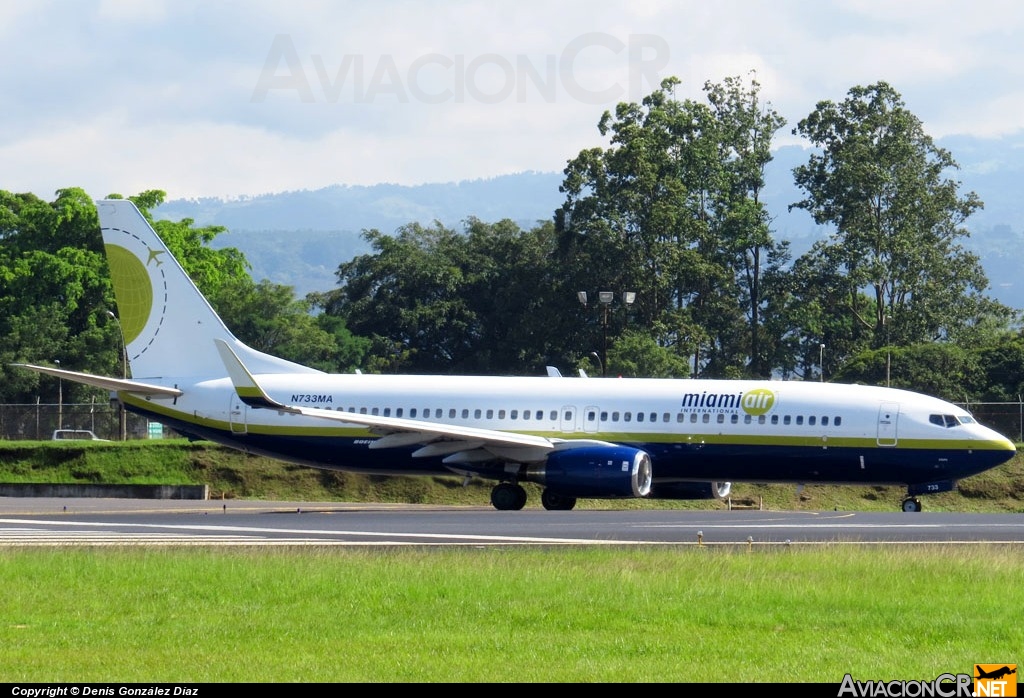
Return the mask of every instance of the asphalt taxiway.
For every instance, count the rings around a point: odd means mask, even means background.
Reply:
[[[1024,513],[986,514],[822,511],[802,512],[743,510],[584,510],[550,512],[539,508],[509,512],[480,507],[356,503],[34,498],[0,498],[0,547],[21,546],[201,545],[224,546],[347,545],[351,546],[678,545],[821,545],[1024,544]]]

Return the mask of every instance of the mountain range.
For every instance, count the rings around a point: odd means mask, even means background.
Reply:
[[[365,186],[332,185],[324,188],[230,198],[179,199],[166,201],[154,214],[159,219],[191,219],[198,225],[223,225],[228,231],[214,239],[213,247],[238,247],[252,265],[252,278],[292,286],[298,296],[335,287],[337,265],[371,250],[360,234],[365,228],[390,233],[411,222],[430,225],[436,221],[459,230],[471,216],[490,223],[509,218],[526,229],[552,217],[565,198],[558,190],[564,175],[559,172],[525,172],[486,179],[416,185],[380,184]],[[949,151],[961,168],[949,175],[961,182],[961,196],[973,191],[985,205],[966,222],[970,235],[963,244],[980,257],[990,284],[987,294],[1012,307],[1024,310],[1024,284],[1016,254],[1024,245],[1024,203],[1019,195],[1024,159],[1024,134],[996,139],[957,137],[936,140],[937,145]],[[789,240],[794,258],[809,249],[815,240],[828,235],[829,229],[817,226],[806,212],[787,208],[803,196],[793,182],[792,169],[806,162],[809,152],[797,145],[778,148],[766,171],[764,200],[773,219],[772,229],[776,239]]]

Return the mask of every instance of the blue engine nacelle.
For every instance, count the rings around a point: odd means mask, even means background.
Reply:
[[[659,483],[651,490],[650,498],[657,499],[690,500],[712,499],[723,500],[728,497],[731,491],[731,483],[727,482],[669,482],[665,483]]]
[[[611,498],[644,497],[650,493],[652,482],[652,468],[650,456],[644,451],[626,446],[602,445],[595,444],[552,452],[544,464],[532,465],[527,468],[524,479],[544,485],[550,491],[570,497]]]

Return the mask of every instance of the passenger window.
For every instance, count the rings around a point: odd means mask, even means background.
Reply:
[[[803,423],[803,416],[799,414],[796,418],[796,424],[798,425],[802,425]]]
[[[359,413],[364,415],[367,414],[367,408],[365,407],[361,407],[359,411]]]
[[[399,418],[403,417],[403,408],[397,408],[396,411],[396,417],[400,417]]]
[[[456,411],[454,408],[450,408],[449,411],[449,419],[454,419],[456,416]]]
[[[691,423],[695,423],[699,420],[696,413],[691,413],[690,415],[690,419]]]
[[[463,420],[464,419],[468,419],[469,415],[469,411],[468,408],[463,408],[462,413],[461,412]]]
[[[666,413],[663,413],[663,420],[661,420],[665,423],[669,423],[671,418],[670,419],[670,415],[668,412],[664,412]]]
[[[765,415],[759,415],[758,418],[758,424],[763,425],[765,424],[767,420]]]
[[[510,415],[510,419],[515,420],[518,418],[518,410],[511,410]]]
[[[619,420],[619,414],[617,411],[613,411],[615,412],[612,412],[612,421],[614,422],[618,422]]]
[[[731,419],[730,420],[732,424],[738,424],[739,420],[739,416],[735,413],[731,415]]]
[[[829,422],[829,417],[827,416],[823,416],[821,420],[822,427],[823,426],[828,426]]]
[[[774,425],[778,425],[779,422],[778,415],[772,415],[771,420],[771,424]]]
[[[383,411],[383,415],[386,416],[390,416],[391,409],[389,407],[385,407]]]
[[[591,410],[587,414],[587,421],[592,422],[596,421],[596,412]],[[541,414],[542,413],[538,412],[538,419],[541,419]]]
[[[486,418],[489,419],[493,419],[494,413],[493,409],[488,409],[486,412]]]
[[[502,409],[498,411],[498,418],[502,420],[505,419],[505,411],[506,410]]]
[[[550,420],[553,421],[557,420],[557,411],[553,409],[550,413]]]
[[[814,416],[809,416],[808,421],[808,425],[813,427],[816,423],[816,417]]]
[[[748,424],[748,425],[752,423],[752,416],[748,414],[744,415],[744,424]]]
[[[842,418],[840,416],[836,416],[833,421],[834,426],[840,426],[842,422]]]
[[[725,422],[725,415],[720,413],[717,416],[717,423],[722,424]]]
[[[702,422],[706,424],[710,422],[710,416],[708,413],[704,413],[703,415]]]
[[[440,408],[436,408],[435,413],[435,418],[437,419],[441,419],[443,415],[443,410]]]
[[[475,409],[474,412],[474,419],[480,419],[482,415],[482,413],[480,409]]]
[[[640,412],[637,416],[637,421],[639,422],[643,422],[644,420],[644,413]]]
[[[791,423],[791,416],[786,414],[783,418],[783,424],[786,425],[790,425]]]
[[[535,414],[536,420],[540,421],[543,420],[543,411],[541,410],[536,410],[536,416]]]
[[[631,412],[625,412],[623,415],[623,421],[626,422],[630,422],[632,418]]]
[[[677,413],[677,415],[676,419],[677,423],[683,423],[685,418],[685,414],[680,412],[681,413]]]
[[[411,408],[410,411],[410,418],[416,418],[417,414],[417,408]]]

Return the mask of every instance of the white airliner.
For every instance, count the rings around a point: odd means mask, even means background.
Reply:
[[[881,387],[781,381],[597,378],[557,376],[513,377],[328,374],[251,349],[233,336],[133,204],[126,200],[104,200],[97,203],[132,379],[120,379],[34,365],[23,367],[109,390],[129,409],[188,434],[246,451],[318,468],[391,475],[455,475],[495,480],[490,502],[499,510],[520,510],[528,500],[522,482],[542,484],[542,505],[551,510],[572,509],[578,498],[722,499],[729,495],[732,482],[906,485],[903,511],[921,511],[918,495],[952,490],[959,479],[993,468],[1015,456],[1015,444],[951,403],[912,392]]]

